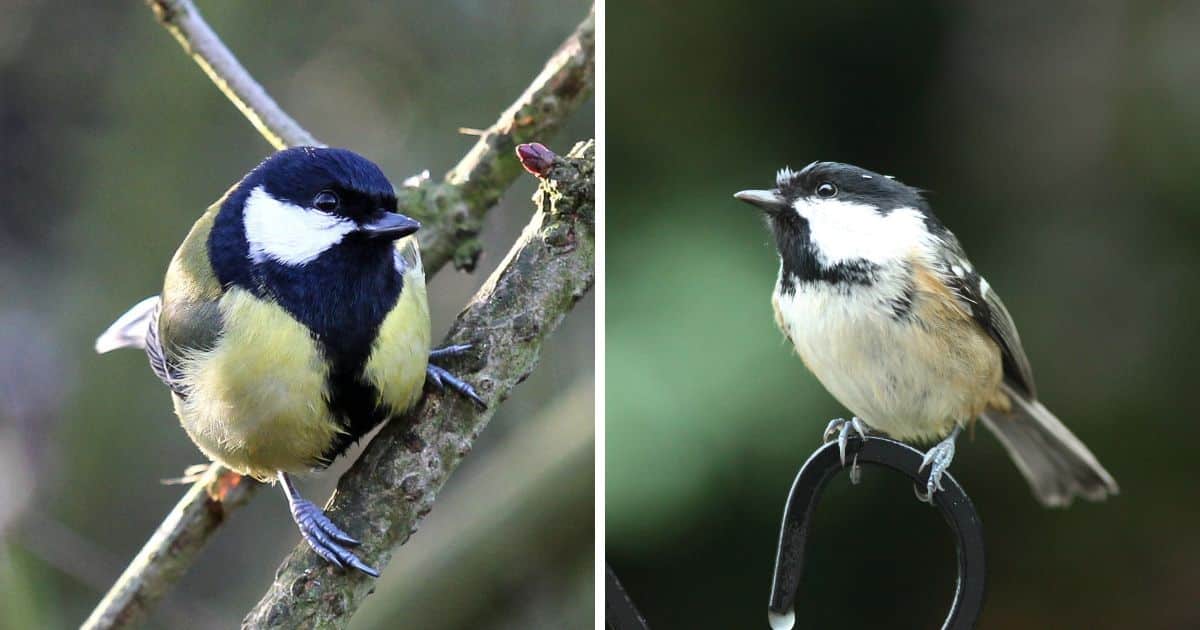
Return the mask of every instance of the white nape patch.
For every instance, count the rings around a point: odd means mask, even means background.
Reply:
[[[905,258],[916,248],[924,249],[934,238],[926,228],[923,215],[912,207],[897,208],[883,216],[871,205],[831,199],[800,198],[793,205],[794,210],[808,221],[811,241],[816,249],[818,261],[827,266],[857,260],[865,260],[880,265]]]
[[[245,202],[243,213],[245,234],[249,245],[249,258],[255,263],[273,260],[286,265],[297,266],[311,262],[357,228],[352,221],[312,209],[305,208],[275,199],[260,186],[252,191]]]
[[[986,297],[990,290],[990,286],[988,282],[984,278],[980,277],[979,282],[980,289],[980,293],[981,297]]]

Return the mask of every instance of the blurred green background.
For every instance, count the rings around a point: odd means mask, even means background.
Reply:
[[[960,442],[952,472],[970,492],[983,519],[989,554],[989,593],[980,628],[1200,628],[1200,520],[1194,363],[1200,347],[1194,312],[1200,304],[1200,211],[1200,9],[1193,3],[1073,2],[688,2],[608,2],[606,411],[607,557],[653,628],[765,628],[773,556],[785,495],[828,420],[846,413],[806,371],[773,325],[769,299],[778,265],[771,239],[755,210],[730,198],[738,189],[770,187],[776,169],[821,159],[855,163],[927,189],[932,205],[1006,302],[1020,328],[1044,401],[1087,443],[1122,485],[1117,499],[1053,512],[1040,507],[996,440],[983,429]],[[953,545],[939,514],[914,500],[910,485],[877,468],[856,488],[841,475],[820,506],[800,595],[798,628],[938,628],[951,600],[955,576]]]
[[[197,215],[271,150],[158,24],[143,3],[46,3],[0,0],[0,628],[77,627],[185,489],[158,483],[204,460],[179,428],[165,391],[137,352],[94,356],[91,341],[124,309],[158,290],[169,258]],[[454,0],[393,3],[293,3],[201,2],[208,21],[276,99],[318,138],[372,157],[396,181],[427,168],[438,178],[475,142],[458,128],[486,128],[520,94],[589,9],[587,0],[492,2]],[[351,628],[591,628],[593,616],[593,304],[590,297],[573,312],[547,344],[541,367],[503,406],[414,538],[397,554]],[[280,560],[300,540],[278,489],[268,489],[230,520],[151,618],[153,628],[234,627],[268,586]],[[488,218],[484,258],[473,276],[446,270],[429,284],[437,338],[495,266],[532,213],[533,177],[522,177]],[[593,134],[593,108],[582,109],[549,145],[562,151]],[[301,482],[306,495],[321,503],[346,465],[344,458],[332,472]]]

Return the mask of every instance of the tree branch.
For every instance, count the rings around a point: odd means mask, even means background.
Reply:
[[[403,190],[400,201],[400,211],[420,219],[422,228],[419,234],[425,267],[439,268],[448,260],[453,260],[456,269],[472,271],[483,249],[476,236],[482,227],[482,218],[522,171],[514,151],[520,143],[549,139],[569,116],[590,97],[594,86],[594,8],[550,58],[544,68],[523,93],[483,134],[474,146],[439,184],[423,182],[421,186]]]
[[[472,455],[470,472],[463,467],[449,483],[454,493],[439,492],[436,509],[419,525],[424,532],[400,550],[375,588],[386,595],[386,601],[370,601],[358,609],[352,624],[364,628],[386,627],[401,618],[408,628],[464,628],[491,617],[496,627],[521,627],[519,612],[538,608],[542,627],[551,626],[558,610],[558,626],[578,625],[572,597],[565,574],[587,564],[587,620],[593,612],[594,520],[578,516],[594,511],[594,426],[590,420],[594,396],[594,377],[590,373],[563,384],[550,401],[528,416],[507,426],[502,436],[492,436],[487,452]],[[518,583],[522,592],[538,591],[538,597],[512,599],[512,590]],[[435,544],[418,538],[432,534],[439,539]]]
[[[281,149],[291,146],[320,146],[317,140],[284,111],[251,75],[224,44],[203,18],[191,0],[146,0],[159,21],[174,37],[205,73],[274,148]]]
[[[443,181],[435,184],[426,180],[401,191],[400,211],[420,219],[424,227],[419,234],[426,274],[431,277],[452,258],[458,268],[472,270],[481,250],[477,237],[484,215],[521,171],[511,147],[527,139],[549,137],[590,95],[594,86],[594,9],[565,41],[517,101],[506,110]],[[260,485],[215,463],[199,478],[170,513],[84,623],[83,628],[119,628],[138,621],[195,560],[195,556],[228,515],[246,503]],[[146,0],[158,18],[215,83],[273,146],[319,145],[318,141],[283,111],[243,67],[202,18],[191,0]]]
[[[428,395],[412,412],[387,424],[342,478],[326,511],[362,544],[355,551],[365,562],[379,568],[388,562],[395,546],[408,540],[421,518],[431,510],[436,494],[472,447],[499,403],[535,369],[543,342],[594,282],[594,142],[579,143],[567,159],[557,158],[534,198],[538,209],[508,255],[460,315],[448,335],[447,343],[473,343],[475,356],[458,371],[474,382],[490,408],[481,411],[457,395]],[[335,569],[301,542],[282,564],[269,591],[244,620],[244,628],[307,628],[345,625],[375,583],[362,573]]]
[[[209,537],[231,512],[245,504],[260,484],[214,463],[175,506],[81,627],[100,629],[127,627],[141,620],[147,612],[185,572]]]

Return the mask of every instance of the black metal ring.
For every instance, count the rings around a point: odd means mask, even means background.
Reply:
[[[825,486],[843,468],[836,441],[825,445],[813,453],[796,476],[786,504],[777,552],[769,605],[772,627],[789,629],[795,618],[794,603],[802,573],[806,541],[809,533],[811,519]],[[954,600],[942,630],[966,630],[974,628],[982,608],[985,589],[985,549],[981,522],[971,500],[953,477],[947,472],[941,479],[944,489],[934,493],[933,502],[941,511],[955,536],[958,565],[958,581]],[[857,456],[857,462],[880,465],[905,474],[922,488],[928,480],[928,471],[920,471],[923,453],[905,444],[889,439],[871,436],[864,439],[852,434],[846,448],[847,462]]]

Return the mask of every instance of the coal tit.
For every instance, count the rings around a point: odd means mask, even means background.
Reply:
[[[939,442],[924,457],[931,472],[923,499],[930,501],[954,455],[955,437],[977,417],[997,436],[1032,487],[1034,495],[1046,506],[1065,506],[1077,495],[1096,501],[1118,492],[1117,484],[1088,449],[1038,400],[1031,369],[1012,319],[1000,299],[967,258],[957,239],[934,215],[920,191],[889,177],[847,164],[816,161],[799,171],[779,170],[773,190],[743,190],[734,197],[762,209],[773,234],[781,263],[772,301],[777,324],[812,373],[833,396],[856,415],[850,421],[834,420],[826,429],[826,439],[837,433],[844,452],[848,431],[875,430],[902,441]]]

